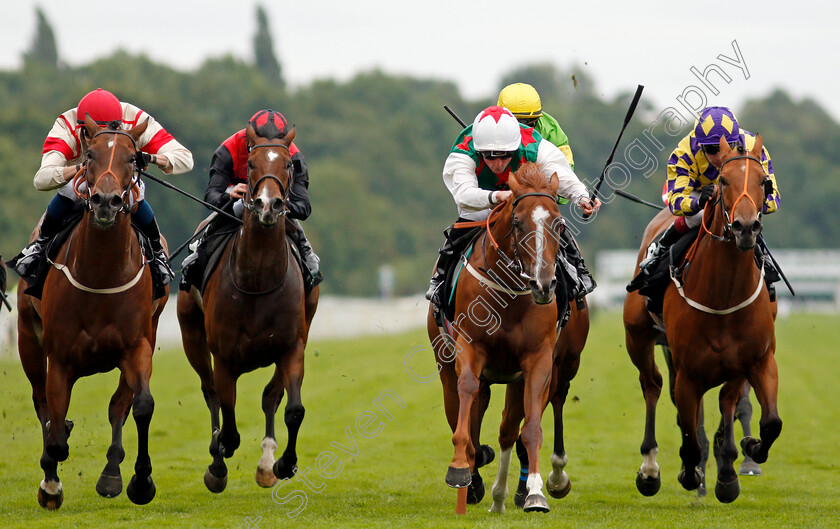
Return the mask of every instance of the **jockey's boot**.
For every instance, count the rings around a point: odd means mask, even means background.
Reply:
[[[295,228],[287,231],[297,246],[300,251],[302,260],[305,266],[308,277],[304,277],[306,285],[305,289],[308,294],[312,289],[323,281],[323,276],[320,270],[320,259],[315,253],[306,237],[303,229],[299,221],[293,219],[292,222]]]
[[[578,245],[569,229],[563,229],[561,232],[561,250],[567,261],[574,266],[577,272],[577,285],[568,285],[570,296],[569,300],[579,300],[591,292],[596,288],[597,284],[586,266]]]
[[[140,228],[143,233],[149,240],[151,244],[153,255],[151,262],[149,263],[154,283],[162,288],[164,286],[170,283],[174,276],[169,264],[168,256],[162,244],[160,231],[157,223],[153,216],[151,222]]]
[[[424,297],[431,302],[437,311],[441,308],[441,295],[442,285],[445,278],[446,267],[449,261],[444,256],[441,250],[435,265],[435,270],[431,279],[429,287]]]
[[[639,265],[641,275],[648,277],[653,274],[662,258],[667,255],[672,245],[680,239],[682,234],[678,232],[673,222],[664,232],[656,243],[656,245],[646,258],[641,261]]]
[[[44,215],[37,238],[27,246],[9,263],[20,277],[24,279],[27,283],[32,284],[36,278],[37,273],[46,258],[45,251],[48,242],[60,232],[63,223],[62,219],[57,218],[52,215],[48,209]]]

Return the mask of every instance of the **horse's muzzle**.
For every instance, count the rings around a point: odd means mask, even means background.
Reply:
[[[532,279],[529,282],[533,300],[537,304],[543,305],[551,303],[554,298],[554,294],[556,286],[556,279],[551,280],[547,285],[538,283],[536,280]]]
[[[760,219],[756,219],[752,222],[743,222],[738,218],[731,223],[731,232],[735,239],[737,247],[743,251],[751,250],[756,246],[757,239],[761,232],[763,227]]]
[[[106,228],[114,224],[117,214],[125,209],[126,205],[121,196],[116,193],[109,193],[97,192],[92,195],[89,200],[90,208],[94,215],[94,219],[97,225],[101,227]]]
[[[275,225],[281,217],[285,215],[287,211],[285,207],[285,200],[279,197],[276,197],[266,201],[261,198],[256,198],[253,203],[253,209],[261,225],[268,227]]]

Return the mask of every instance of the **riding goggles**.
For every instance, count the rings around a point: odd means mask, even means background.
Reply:
[[[713,155],[718,154],[720,150],[720,146],[717,144],[711,144],[707,145],[700,145],[705,154],[709,155]],[[729,148],[734,150],[739,144],[738,142],[728,142]]]
[[[508,158],[513,157],[515,151],[481,151],[480,153],[484,159],[489,160]]]

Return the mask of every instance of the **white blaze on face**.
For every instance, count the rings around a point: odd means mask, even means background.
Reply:
[[[267,154],[268,160],[271,162],[275,161],[279,156],[276,152],[272,151],[269,151]]]
[[[113,148],[114,144],[114,140],[112,138],[110,141],[109,139],[108,146],[109,148]]]
[[[539,282],[540,273],[543,262],[543,253],[546,245],[545,232],[545,222],[550,216],[549,212],[541,206],[537,206],[532,212],[531,218],[536,227],[535,238],[536,249],[535,253],[534,268],[531,275],[533,279]]]

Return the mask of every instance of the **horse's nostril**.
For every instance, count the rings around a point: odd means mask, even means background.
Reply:
[[[119,197],[115,195],[110,199],[109,204],[111,208],[116,209],[122,207],[122,199]]]
[[[761,221],[757,220],[753,223],[752,227],[752,231],[755,235],[756,234],[760,233],[762,230],[762,225]]]
[[[743,223],[739,220],[736,220],[732,222],[732,231],[737,233],[741,233],[743,231],[744,227]]]
[[[102,198],[100,194],[95,194],[90,197],[90,203],[95,206],[99,206],[102,202]]]
[[[272,202],[272,210],[276,212],[282,211],[284,203],[282,199],[278,198],[275,198]]]
[[[262,210],[264,206],[263,207],[263,203],[262,199],[258,198],[254,200],[254,207],[259,210]]]

